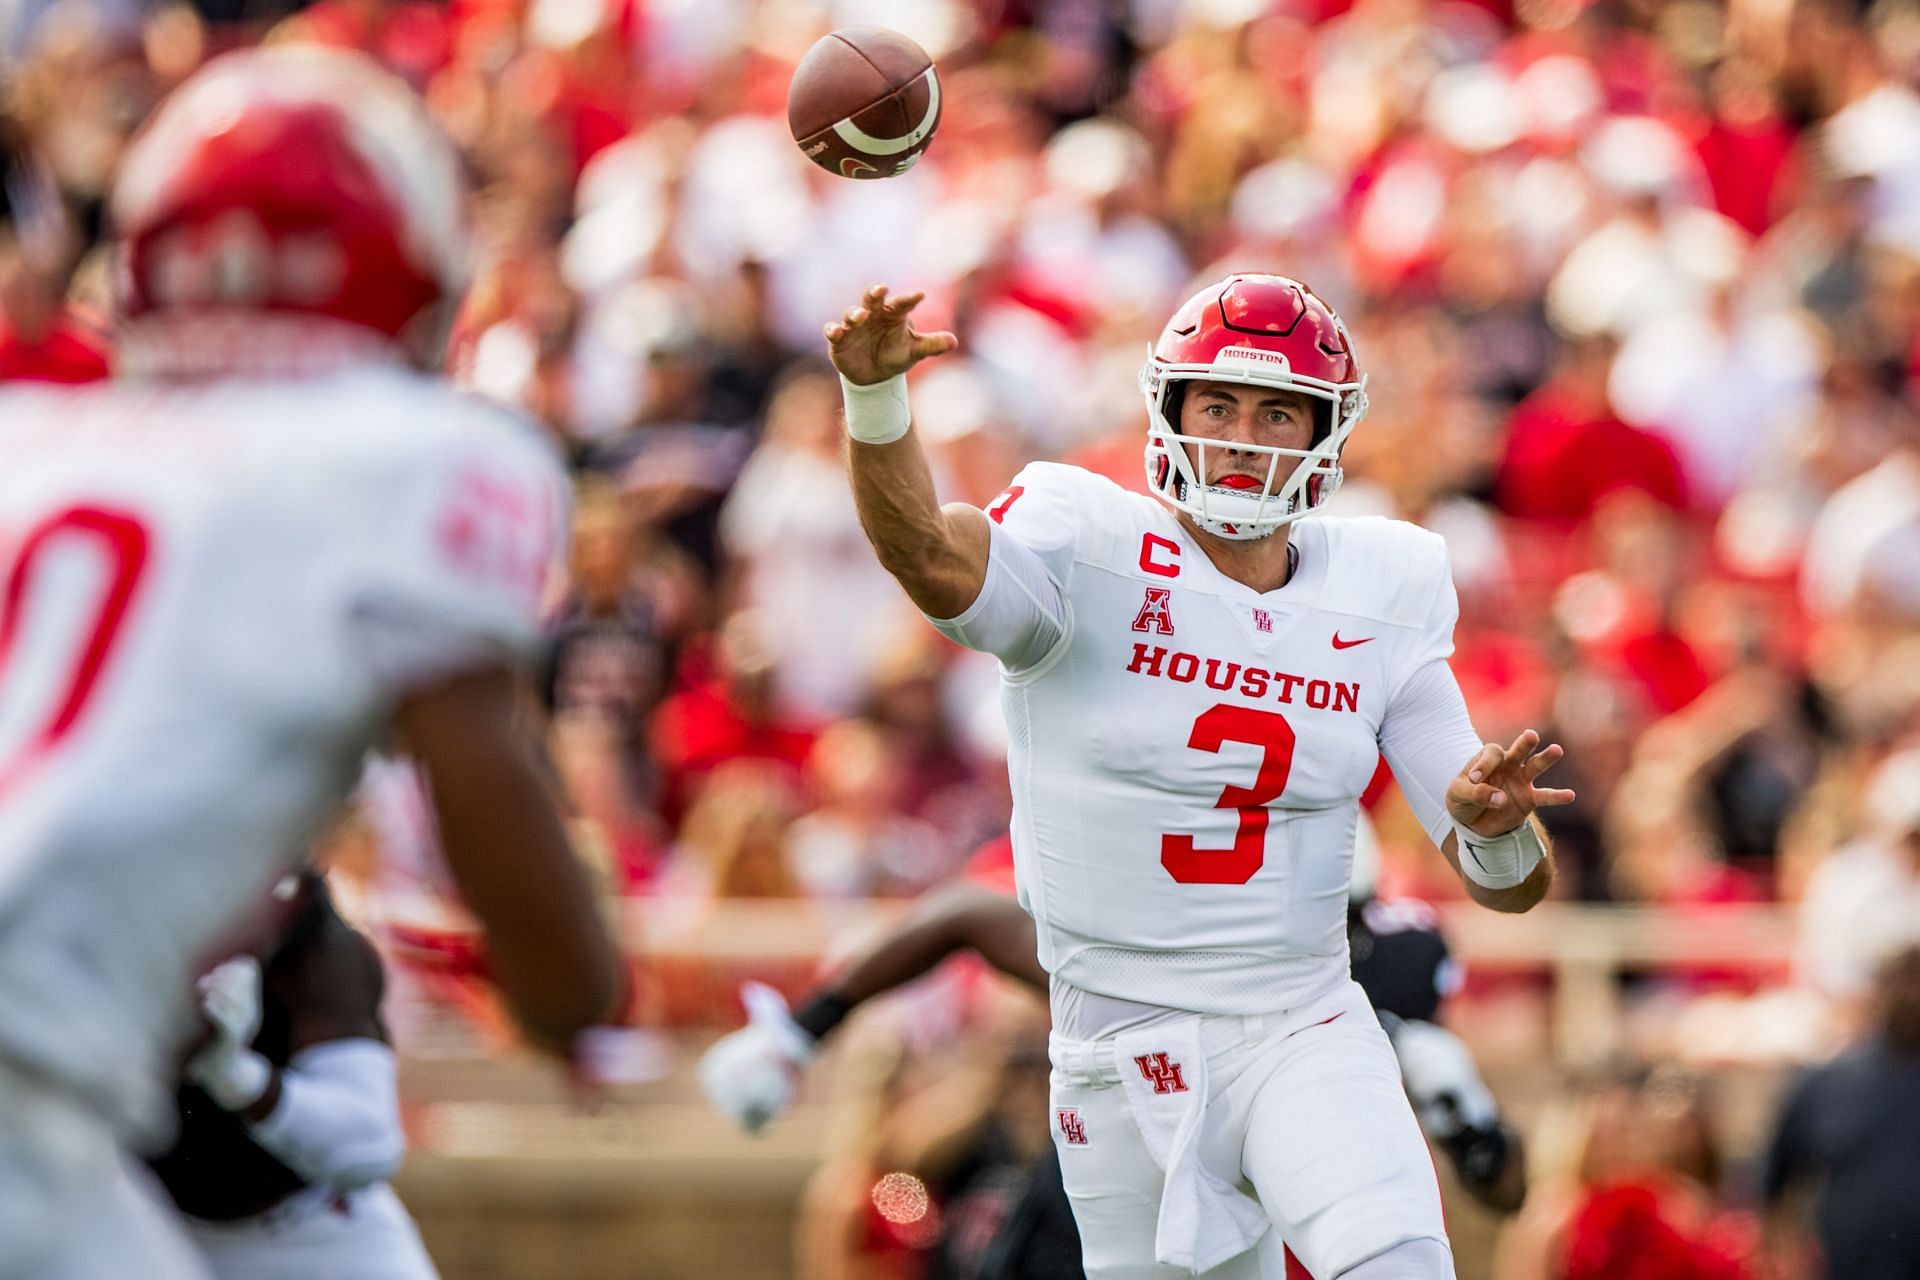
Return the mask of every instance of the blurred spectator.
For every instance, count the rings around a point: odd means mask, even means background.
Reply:
[[[1876,972],[1873,1013],[1865,1043],[1808,1074],[1793,1087],[1783,1104],[1766,1158],[1762,1188],[1766,1212],[1766,1241],[1775,1276],[1820,1275],[1851,1280],[1902,1280],[1920,1273],[1920,1231],[1915,1231],[1913,1207],[1920,1202],[1920,946],[1910,946],[1889,956]],[[1809,1247],[1806,1227],[1809,1216],[1817,1249]],[[1803,1200],[1811,1194],[1811,1215]]]
[[[0,381],[33,380],[80,384],[108,376],[108,346],[104,336],[82,320],[65,298],[82,246],[51,171],[30,147],[24,133],[7,114],[5,99],[0,97]]]
[[[1682,138],[1671,127],[1650,116],[1618,115],[1602,123],[1587,142],[1581,158],[1601,196],[1607,217],[1568,253],[1549,283],[1546,297],[1550,316],[1562,331],[1582,337],[1607,334],[1623,339],[1659,317],[1698,311],[1709,293],[1737,276],[1745,249],[1746,235],[1727,219],[1702,207],[1705,180]]]
[[[1699,570],[1696,547],[1687,527],[1670,509],[1638,492],[1615,492],[1595,510],[1589,525],[1590,551],[1595,567],[1566,577],[1554,594],[1554,620],[1591,661],[1629,680],[1652,711],[1661,715],[1679,710],[1703,692],[1713,679],[1706,658],[1682,629],[1685,604]]]
[[[1708,510],[1719,510],[1736,491],[1780,469],[1789,434],[1805,416],[1819,378],[1822,353],[1811,329],[1800,316],[1789,312],[1754,312],[1743,307],[1729,279],[1708,291],[1699,309],[1646,314],[1625,337],[1609,375],[1609,398],[1624,420],[1666,438],[1678,455],[1690,501]]]
[[[1555,843],[1555,851],[1571,897],[1591,901],[1611,900],[1618,890],[1612,882],[1606,843],[1606,815],[1611,812],[1641,729],[1652,717],[1644,698],[1627,680],[1594,664],[1570,660],[1552,695],[1548,738],[1564,745],[1567,786],[1577,794],[1574,803],[1555,809],[1542,819]]]
[[[680,836],[652,888],[660,897],[699,901],[795,897],[803,890],[789,863],[788,848],[791,824],[799,806],[791,777],[785,771],[761,761],[735,760],[718,768],[705,778],[680,828]]]
[[[842,1053],[842,1077],[872,1074],[863,1093],[841,1094],[829,1157],[811,1179],[802,1208],[797,1275],[822,1280],[924,1276],[931,1280],[983,1280],[987,1277],[1079,1275],[1079,1259],[1044,1254],[1009,1257],[1009,1248],[1027,1237],[1033,1226],[1011,1220],[1051,1143],[1044,1121],[1048,1108],[1045,1010],[1027,994],[995,989],[978,1007],[976,1017],[955,1043],[929,1057],[905,1056],[883,1016],[860,1018]]]
[[[619,494],[605,483],[589,483],[581,487],[575,506],[568,593],[555,613],[542,677],[546,702],[556,720],[592,720],[608,729],[625,785],[637,801],[650,800],[656,789],[652,764],[646,753],[645,726],[665,693],[674,664],[671,603],[641,575],[636,555],[642,540]]]
[[[795,780],[812,748],[816,731],[779,713],[774,696],[772,659],[761,631],[767,620],[754,612],[735,612],[721,628],[715,648],[714,675],[668,697],[656,710],[650,732],[653,758],[662,772],[662,810],[671,822],[678,819],[708,774],[732,760],[760,760],[779,767]]]
[[[705,330],[706,312],[699,296],[678,281],[646,280],[627,285],[610,303],[626,312],[612,321],[623,329],[617,353],[625,370],[637,372],[636,384],[613,404],[599,406],[600,420],[613,428],[585,450],[584,467],[615,478],[637,514],[681,546],[710,574],[718,570],[721,554],[719,528],[721,508],[750,451],[751,439],[740,423],[717,420],[708,391],[714,370],[712,345]],[[579,380],[568,388],[575,404],[584,400]]]
[[[94,381],[108,377],[110,356],[107,342],[92,328],[60,310],[46,307],[45,296],[34,283],[15,274],[10,280],[4,247],[0,247],[0,381],[41,381],[70,384]]]
[[[721,518],[722,541],[736,564],[739,601],[764,620],[777,697],[784,711],[814,720],[858,711],[895,631],[894,621],[913,612],[895,583],[876,562],[857,519],[842,460],[839,383],[829,367],[809,362],[791,370],[773,394],[762,439],[733,488]]]
[[[904,812],[910,762],[892,749],[887,736],[870,721],[848,719],[825,729],[812,747],[807,772],[816,805],[795,822],[789,836],[790,860],[797,881],[814,897],[910,896],[958,869],[963,852],[973,846],[949,842],[931,826]]]
[[[936,633],[917,629],[902,635],[874,677],[867,718],[880,730],[890,755],[900,761],[904,773],[903,804],[906,811],[933,824],[958,847],[970,849],[1005,830],[1008,815],[996,774],[1004,772],[1004,746],[995,752],[966,733],[976,726],[954,724],[955,707],[948,695],[948,659],[953,651]],[[998,716],[997,703],[986,710]]]
[[[1853,612],[1913,623],[1920,618],[1920,417],[1909,403],[1898,414],[1899,435],[1880,463],[1840,488],[1822,510],[1808,540],[1801,586],[1809,607],[1825,613]]]
[[[1795,130],[1779,108],[1766,69],[1748,57],[1732,56],[1713,71],[1709,85],[1709,116],[1694,142],[1718,211],[1755,237],[1764,233],[1783,209],[1795,177]]]
[[[570,716],[556,720],[550,730],[551,755],[563,790],[575,808],[578,822],[606,847],[604,851],[614,888],[629,894],[649,889],[664,854],[665,829],[637,792],[627,765],[630,759],[626,742],[617,725],[594,717]]]
[[[1820,745],[1819,711],[1803,681],[1756,664],[1730,674],[1684,708],[1651,726],[1641,737],[1621,786],[1611,827],[1624,844],[1617,873],[1633,889],[1626,896],[1652,901],[1699,902],[1756,900],[1772,884],[1771,863],[1794,802],[1812,782]],[[1680,856],[1683,850],[1697,851],[1701,860]]]
[[[1802,980],[1829,999],[1857,1009],[1871,991],[1874,976],[1889,953],[1920,938],[1920,751],[1910,750],[1888,757],[1873,772],[1864,794],[1865,827],[1857,840],[1834,852],[1811,873],[1801,907],[1797,965]]]
[[[1521,1213],[1502,1234],[1494,1259],[1494,1280],[1746,1280],[1756,1274],[1750,1262],[1754,1230],[1748,1219],[1719,1206],[1721,1162],[1702,1081],[1682,1074],[1615,1074],[1581,1084],[1535,1132],[1530,1162],[1537,1175]]]
[[[1570,338],[1545,385],[1515,406],[1507,424],[1507,442],[1495,485],[1499,509],[1511,516],[1572,522],[1588,518],[1606,497],[1622,490],[1636,490],[1670,506],[1681,506],[1687,497],[1679,465],[1671,447],[1657,437],[1621,421],[1608,401],[1607,382],[1616,347],[1607,337]]]

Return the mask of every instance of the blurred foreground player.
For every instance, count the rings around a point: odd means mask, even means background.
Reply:
[[[1357,803],[1383,753],[1413,810],[1479,904],[1525,912],[1547,895],[1553,872],[1534,808],[1571,801],[1572,792],[1535,785],[1562,753],[1529,729],[1505,747],[1478,739],[1449,666],[1457,604],[1444,544],[1434,533],[1389,520],[1312,518],[1340,485],[1340,452],[1367,409],[1363,376],[1344,324],[1302,283],[1275,275],[1234,275],[1195,294],[1169,319],[1144,368],[1146,496],[1075,467],[1033,462],[988,509],[939,504],[907,404],[906,370],[955,346],[952,334],[915,332],[909,316],[919,297],[875,288],[824,330],[846,396],[851,487],[875,554],[943,635],[999,658],[1011,742],[1012,832],[1020,899],[1033,916],[1052,1004],[1055,1135],[1090,1277],[1281,1277],[1288,1248],[1321,1280],[1441,1280],[1454,1274],[1435,1175],[1391,1047],[1349,970],[1344,926]]]
[[[449,863],[490,937],[490,962],[532,1039],[557,1052],[618,1006],[618,960],[515,717],[515,676],[538,642],[538,598],[564,526],[565,477],[534,432],[416,372],[439,346],[442,316],[462,289],[464,202],[455,155],[407,90],[357,56],[287,46],[217,59],[168,100],[128,151],[112,202],[123,251],[121,382],[0,394],[0,957],[0,1278],[25,1280],[202,1274],[177,1224],[122,1155],[162,1144],[173,1126],[172,1067],[192,1027],[193,977],[233,948],[222,936],[285,872],[352,786],[367,749],[396,731],[430,777]]]
[[[435,1280],[436,1273],[415,1227],[388,1183],[406,1151],[397,1091],[397,1064],[379,1011],[384,985],[381,963],[371,944],[340,917],[319,874],[306,871],[275,886],[293,918],[263,956],[242,955],[223,962],[198,982],[209,1037],[189,1061],[176,1095],[181,1125],[171,1149],[151,1162],[216,1280]]]

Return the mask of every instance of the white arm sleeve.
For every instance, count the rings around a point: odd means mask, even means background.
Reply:
[[[1418,666],[1395,693],[1383,718],[1379,736],[1381,749],[1412,810],[1437,847],[1455,829],[1444,804],[1449,784],[1483,744],[1473,726],[1461,691],[1446,661],[1432,660]]]
[[[1070,630],[1071,612],[1069,591],[1084,508],[1097,499],[1101,482],[1076,467],[1036,461],[1026,465],[988,509],[990,541],[986,576],[976,600],[957,618],[928,620],[943,634],[967,647],[996,655],[1009,673],[1017,673],[1037,666],[1064,641]]]
[[[406,1148],[399,1117],[396,1058],[390,1047],[371,1038],[350,1038],[313,1045],[296,1053],[281,1076],[281,1095],[271,1114],[249,1128],[255,1141],[297,1173],[315,1184],[346,1190],[386,1180],[397,1170]]]
[[[989,565],[979,594],[965,612],[952,619],[928,618],[938,631],[964,646],[996,655],[1008,670],[1016,671],[1037,665],[1067,633],[1069,611],[1065,597],[1041,556],[1005,530],[1000,523],[990,522]]]

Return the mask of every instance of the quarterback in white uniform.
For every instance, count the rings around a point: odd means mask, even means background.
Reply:
[[[127,154],[113,201],[122,254],[122,381],[86,389],[0,392],[0,876],[0,1278],[195,1277],[201,1267],[122,1158],[163,1141],[172,1116],[171,1085],[193,1024],[194,975],[238,945],[234,923],[294,862],[355,782],[367,749],[397,730],[432,777],[446,850],[465,895],[491,932],[493,962],[533,1039],[561,1052],[619,1001],[620,966],[515,713],[515,673],[538,640],[541,589],[565,526],[565,477],[536,432],[416,371],[462,286],[465,217],[456,157],[409,91],[359,56],[290,47],[217,59],[166,102]]]
[[[1340,449],[1366,409],[1364,385],[1345,327],[1310,289],[1282,276],[1235,275],[1193,296],[1169,322],[1145,368],[1147,497],[1068,465],[1032,463],[987,510],[937,504],[907,406],[904,371],[953,347],[951,334],[915,332],[908,317],[918,298],[876,288],[825,331],[846,394],[851,478],[864,525],[882,562],[945,635],[1000,658],[1015,810],[1012,827],[1020,900],[1034,917],[1053,1008],[1053,1127],[1090,1277],[1283,1276],[1284,1243],[1318,1280],[1426,1280],[1453,1275],[1435,1176],[1386,1037],[1349,974],[1345,924],[1357,802],[1383,752],[1415,811],[1480,903],[1523,912],[1546,895],[1553,869],[1532,809],[1573,797],[1533,783],[1561,754],[1529,731],[1507,748],[1479,741],[1448,665],[1457,604],[1441,539],[1410,524],[1377,519],[1302,521],[1338,488]]]

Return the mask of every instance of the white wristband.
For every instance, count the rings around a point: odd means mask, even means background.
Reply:
[[[897,375],[887,381],[869,385],[853,384],[842,375],[841,380],[847,432],[855,441],[874,445],[892,443],[906,435],[910,424],[910,413],[904,375]]]
[[[1533,821],[1529,818],[1511,832],[1492,837],[1480,835],[1456,824],[1460,867],[1467,877],[1486,888],[1505,889],[1517,886],[1527,879],[1545,856],[1545,850]]]

